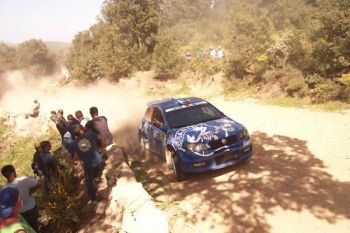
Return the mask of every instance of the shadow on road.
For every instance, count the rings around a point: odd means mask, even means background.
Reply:
[[[325,164],[309,151],[306,141],[279,135],[269,136],[262,132],[254,132],[252,136],[254,144],[254,157],[236,166],[207,173],[192,175],[185,182],[174,182],[170,174],[166,169],[164,163],[154,156],[143,161],[149,172],[159,176],[163,181],[170,196],[179,202],[186,201],[192,202],[193,210],[186,213],[187,221],[195,224],[206,220],[209,216],[216,215],[215,220],[211,219],[210,227],[223,226],[229,232],[269,232],[271,228],[267,220],[267,214],[273,214],[278,207],[284,210],[298,211],[307,210],[319,219],[326,220],[331,224],[345,218],[350,220],[350,182],[338,182],[328,173],[323,170]],[[137,127],[131,124],[119,130],[116,134],[119,139],[123,138],[121,144],[133,153],[137,153]]]
[[[256,132],[251,135],[254,142],[254,155],[251,159],[235,167],[193,176],[188,181],[168,186],[177,201],[190,197],[195,199],[197,195],[200,200],[199,210],[195,213],[187,213],[187,220],[196,223],[198,218],[205,218],[205,213],[200,211],[202,207],[208,214],[215,213],[221,216],[221,220],[213,223],[212,227],[218,224],[231,228],[229,232],[269,232],[270,227],[265,215],[273,213],[277,206],[285,210],[299,211],[308,210],[316,217],[334,224],[339,218],[350,218],[350,183],[339,182],[326,172],[322,171],[324,167],[323,162],[315,157],[308,149],[305,141],[278,135],[271,137],[261,132]]]

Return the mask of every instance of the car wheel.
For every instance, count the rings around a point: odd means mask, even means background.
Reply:
[[[182,170],[180,164],[179,158],[173,153],[172,152],[171,160],[173,168],[174,174],[177,180],[177,181],[181,181],[186,179],[186,175]]]
[[[172,158],[173,152],[167,149],[165,151],[165,158],[167,167],[169,170],[173,169]]]

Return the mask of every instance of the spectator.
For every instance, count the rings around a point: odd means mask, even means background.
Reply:
[[[63,137],[62,144],[64,148],[65,149],[69,151],[73,144],[73,142],[76,136],[74,133],[73,128],[74,125],[79,124],[80,124],[78,120],[74,118],[72,114],[69,114],[67,117],[67,131]]]
[[[35,101],[32,103],[34,103],[30,112],[26,114],[25,113],[25,117],[26,119],[30,117],[34,118],[38,117],[38,116],[40,112],[40,104],[37,100],[33,100]]]
[[[105,116],[98,116],[98,111],[97,107],[92,107],[90,108],[90,112],[92,119],[86,124],[86,128],[89,129],[93,130],[96,134],[100,134],[104,139],[105,145],[108,146],[112,145],[113,143],[113,137],[110,131],[108,126],[107,119]]]
[[[103,164],[104,164],[102,156],[99,150],[98,145],[100,145],[100,150],[104,152],[104,138],[100,135],[97,134],[90,130],[86,130],[85,128],[80,125],[74,125],[74,131],[77,137],[74,141],[74,146],[69,153],[71,154],[70,158],[73,158],[75,153],[78,155],[83,165],[84,173],[84,177],[87,188],[88,194],[91,200],[95,201],[97,197],[96,194],[96,190],[94,182],[96,178],[100,176]],[[67,160],[67,162],[74,164],[74,160]],[[69,157],[67,155],[66,159]]]
[[[219,46],[217,54],[218,58],[221,59],[224,57],[224,53],[223,49]]]
[[[188,51],[187,50],[186,57],[187,61],[190,62],[192,58],[192,56],[190,52]]]
[[[62,141],[65,134],[68,130],[67,127],[68,123],[65,119],[63,115],[64,113],[62,109],[59,109],[57,113],[56,127],[59,132],[61,136]]]
[[[212,48],[210,48],[210,55],[211,59],[215,59],[217,55],[216,50]]]
[[[50,120],[56,124],[57,122],[58,117],[56,111],[51,111],[50,114],[51,112],[50,119]]]
[[[75,112],[75,115],[78,120],[83,127],[85,127],[85,126],[90,119],[88,117],[84,117],[83,113],[81,113],[83,112],[79,110]]]
[[[43,170],[42,169],[43,174],[47,180],[50,180],[51,179],[51,175],[57,173],[59,164],[58,160],[56,158],[55,159],[51,153],[51,143],[48,141],[42,141],[40,144],[41,151],[40,156],[39,155],[41,161]]]
[[[37,179],[25,176],[17,178],[17,175],[15,169],[12,165],[7,165],[2,168],[1,172],[3,176],[7,179],[8,184],[5,186],[13,187],[17,188],[20,192],[23,202],[23,206],[20,212],[22,216],[37,233],[38,231],[38,212],[36,202],[34,198],[30,194],[40,185],[41,181]]]
[[[41,155],[41,151],[40,144],[37,144],[37,142],[34,146],[35,150],[35,152],[33,156],[33,160],[31,166],[33,171],[36,176],[42,176],[43,174],[43,167],[42,162],[40,157]]]
[[[77,124],[80,124],[80,122],[75,118],[74,117],[72,114],[69,114],[67,117],[67,129],[70,133],[71,134],[73,139],[75,138],[75,134],[73,130],[73,126]]]
[[[1,189],[0,192],[0,232],[9,233],[36,233],[36,231],[27,223],[23,217],[21,217],[20,212],[23,206],[22,202],[22,198],[20,192],[17,188],[8,186]]]

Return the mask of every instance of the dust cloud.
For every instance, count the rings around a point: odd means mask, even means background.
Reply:
[[[111,131],[119,133],[121,128],[125,128],[127,124],[137,124],[145,110],[147,102],[151,100],[145,93],[149,83],[147,80],[151,79],[151,74],[145,73],[138,75],[131,79],[122,80],[117,84],[113,84],[107,81],[102,80],[88,86],[79,86],[79,83],[74,83],[62,86],[59,83],[60,79],[59,75],[34,79],[24,77],[23,73],[17,71],[8,73],[3,78],[6,82],[8,86],[0,98],[0,112],[4,112],[19,116],[17,120],[24,118],[24,113],[28,112],[33,105],[33,100],[36,99],[41,103],[40,112],[40,116],[48,119],[50,115],[51,110],[63,109],[65,114],[73,114],[77,110],[81,110],[85,116],[89,116],[89,107],[94,106],[99,108],[100,115],[104,115],[108,118]],[[31,119],[28,121],[35,121],[35,119]]]

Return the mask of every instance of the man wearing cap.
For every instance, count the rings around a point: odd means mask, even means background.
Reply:
[[[20,192],[23,203],[21,210],[20,208],[20,213],[33,229],[38,232],[38,212],[36,202],[34,198],[30,194],[40,185],[41,181],[37,179],[29,177],[23,176],[25,177],[17,177],[15,169],[12,165],[5,165],[1,170],[2,175],[6,178],[8,183],[5,187],[13,187],[17,188]]]
[[[101,150],[105,153],[104,143],[104,139],[101,135],[97,135],[97,134],[90,130],[86,130],[83,126],[79,125],[74,125],[73,127],[74,133],[78,136],[74,141],[73,145],[67,156],[65,157],[67,162],[74,164],[76,163],[70,158],[74,158],[74,155],[77,154],[82,162],[84,170],[84,177],[87,188],[88,194],[91,200],[95,201],[97,197],[96,195],[95,178],[97,178],[101,175],[101,171],[104,163],[100,150]]]
[[[0,233],[36,233],[36,231],[21,217],[20,212],[22,208],[22,200],[20,192],[17,188],[13,187],[5,187],[0,190]]]

